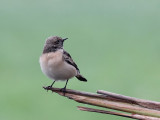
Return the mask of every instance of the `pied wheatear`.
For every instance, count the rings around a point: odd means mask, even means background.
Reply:
[[[64,93],[65,92],[67,84],[69,79],[75,76],[78,80],[86,82],[87,80],[80,74],[80,70],[79,70],[77,65],[76,64],[73,60],[69,53],[67,52],[63,49],[63,45],[64,41],[68,39],[68,38],[63,39],[60,37],[56,36],[52,36],[48,38],[45,43],[42,55],[41,55],[39,60],[42,72],[51,79],[53,80],[53,83],[48,87],[52,87],[55,82],[60,80],[62,81],[66,81],[65,87],[61,89]]]

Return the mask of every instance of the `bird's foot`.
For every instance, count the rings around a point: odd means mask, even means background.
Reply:
[[[47,88],[52,88],[51,84],[50,86],[47,86]]]
[[[48,89],[49,90],[53,87],[51,85],[46,87],[48,93]]]
[[[66,87],[63,88],[59,90],[62,92],[63,92],[64,97],[66,92]]]

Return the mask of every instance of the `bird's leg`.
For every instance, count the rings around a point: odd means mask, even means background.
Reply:
[[[48,87],[48,88],[52,88],[52,87],[55,82],[54,80],[53,83],[49,86]]]
[[[64,88],[60,89],[60,92],[61,90],[64,94],[66,92],[66,88],[68,81],[69,80],[67,80]]]

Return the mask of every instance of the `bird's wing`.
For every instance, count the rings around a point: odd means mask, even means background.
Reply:
[[[73,60],[69,53],[64,50],[63,55],[63,59],[69,64],[73,66],[77,69],[78,72],[80,72],[78,67],[74,61]]]

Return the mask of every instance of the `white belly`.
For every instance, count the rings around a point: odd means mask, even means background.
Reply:
[[[42,72],[47,76],[52,79],[57,80],[66,80],[71,78],[77,75],[77,71],[76,68],[69,64],[65,62],[62,58],[63,53],[62,51],[58,51],[54,53],[52,52],[53,53],[48,53],[41,56],[40,59],[40,64]]]

